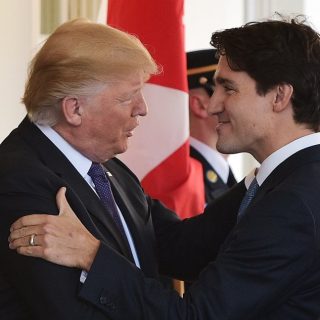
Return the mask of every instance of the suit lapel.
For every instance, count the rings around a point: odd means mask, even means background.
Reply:
[[[121,174],[128,174],[129,169],[121,170],[117,164],[120,161],[116,159],[112,159],[107,162],[104,165],[108,171],[113,175],[109,177],[110,182],[116,201],[119,206],[129,228],[139,259],[141,267],[145,274],[154,276],[158,272],[155,268],[157,262],[155,257],[153,243],[153,233],[152,224],[146,223],[151,218],[145,215],[149,214],[148,207],[144,194],[141,188],[141,195],[138,188],[134,184],[139,182],[130,181],[131,176],[124,176]],[[134,190],[134,192],[128,192],[127,187]]]
[[[314,162],[320,162],[320,144],[315,146],[309,147],[299,151],[291,156],[280,164],[267,178],[260,187],[256,195],[250,203],[248,207],[248,212],[246,212],[240,221],[229,235],[225,241],[221,249],[222,251],[226,249],[231,241],[237,236],[237,233],[241,225],[249,218],[251,214],[256,214],[259,212],[250,212],[249,208],[253,206],[261,200],[262,200],[265,195],[270,192],[276,188],[291,174],[300,167],[310,164]]]
[[[62,172],[62,178],[70,183],[73,187],[74,192],[76,193],[84,204],[89,214],[96,218],[107,230],[112,236],[119,246],[122,253],[133,262],[131,251],[126,240],[122,235],[115,223],[108,209],[104,206],[95,192],[91,188],[83,178],[79,174],[80,180],[74,177],[70,170]],[[115,249],[119,250],[119,248]]]
[[[132,259],[131,252],[126,242],[118,230],[111,216],[102,204],[98,197],[88,184],[69,161],[53,143],[35,126],[34,126],[26,117],[19,127],[18,132],[21,135],[22,139],[26,141],[37,154],[42,162],[59,177],[63,179],[66,183],[67,190],[73,193],[73,194],[83,205],[89,215],[79,216],[80,220],[84,223],[88,230],[101,239],[106,241],[113,246],[116,250],[120,250],[127,258]],[[105,232],[109,233],[117,245],[116,246],[105,237]],[[97,224],[94,220],[98,222]]]

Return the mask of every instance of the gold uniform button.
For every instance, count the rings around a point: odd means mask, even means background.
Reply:
[[[218,179],[218,177],[216,173],[212,170],[208,170],[206,173],[206,178],[212,183],[216,183]]]

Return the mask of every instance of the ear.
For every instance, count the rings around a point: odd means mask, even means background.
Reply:
[[[284,110],[289,104],[291,100],[293,93],[293,89],[292,85],[285,83],[276,86],[275,91],[275,97],[273,103],[273,110],[276,112],[280,112]]]
[[[79,99],[76,97],[70,97],[66,96],[62,101],[62,112],[66,121],[70,124],[74,126],[78,126],[81,124],[82,120],[82,107],[80,106]]]
[[[192,113],[195,117],[202,118],[207,118],[208,116],[208,112],[206,107],[202,100],[200,95],[189,95],[189,108]]]

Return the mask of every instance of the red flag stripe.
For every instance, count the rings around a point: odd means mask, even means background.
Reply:
[[[153,0],[109,0],[108,7],[108,24],[138,36],[148,49],[154,58],[163,68],[161,75],[152,78],[146,86],[144,93],[149,109],[149,114],[146,119],[142,119],[140,128],[135,131],[134,136],[130,141],[130,149],[120,157],[142,180],[142,185],[150,195],[161,200],[169,207],[173,209],[182,217],[192,216],[202,211],[204,204],[204,191],[201,164],[189,158],[188,127],[188,113],[186,63],[184,47],[184,29],[182,21],[183,13],[183,0],[167,0],[163,1]]]
[[[121,160],[128,164],[131,169],[138,177],[141,180],[152,170],[166,159],[171,154],[175,152],[188,139],[189,133],[186,123],[188,123],[188,116],[186,108],[182,108],[188,103],[188,95],[181,91],[147,83],[143,91],[148,107],[148,114],[146,118],[141,118],[139,127],[134,131],[134,136],[129,142],[129,150],[118,156]],[[139,159],[139,161],[132,161],[132,158]]]
[[[184,45],[184,26],[182,22],[183,12],[183,0],[109,0],[108,7],[108,24],[116,27],[133,34],[137,35],[142,42],[148,49],[155,60],[160,63],[164,70],[162,74],[151,79],[149,82],[174,88],[187,92],[186,69],[186,61]],[[161,45],[166,45],[167,50],[158,50]]]

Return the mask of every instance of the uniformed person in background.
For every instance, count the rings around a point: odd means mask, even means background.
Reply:
[[[201,162],[203,169],[205,192],[205,196],[206,204],[219,196],[235,184],[236,180],[228,163],[227,156],[220,153],[216,150],[217,133],[215,128],[218,122],[216,116],[208,114],[207,109],[209,101],[214,89],[213,76],[217,66],[218,61],[215,57],[216,50],[212,49],[202,50],[187,52],[187,69],[189,92],[189,107],[190,129],[190,156]]]

